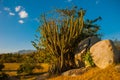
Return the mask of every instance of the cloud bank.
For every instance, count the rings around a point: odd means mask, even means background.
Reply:
[[[22,20],[17,21],[21,24],[23,24],[25,22]]]
[[[16,16],[14,15],[18,14],[19,18],[18,22],[21,24],[23,24],[25,19],[28,17],[28,13],[25,9],[25,8],[19,5],[15,7],[14,6],[14,11],[11,11],[13,10],[8,7],[4,7],[3,10],[9,14],[9,16]],[[3,12],[1,11],[0,11],[1,14]]]
[[[13,12],[11,12],[11,9],[7,7],[4,7],[4,11],[5,9],[6,13],[7,11],[10,16],[14,16],[16,14]]]
[[[16,6],[15,9],[16,12],[19,12],[21,8],[21,6]]]
[[[16,13],[9,12],[10,17],[11,16],[14,16],[15,14]]]
[[[4,10],[9,12],[10,10],[10,8],[6,7],[4,7]]]
[[[25,11],[23,10],[19,12],[19,17],[22,18],[27,18],[28,17],[28,13]]]
[[[19,5],[20,6],[16,6],[15,8],[15,12],[19,15],[20,20],[17,21],[21,24],[25,23],[24,22],[24,20],[22,20],[28,17],[28,15],[27,11],[25,11],[23,7]]]

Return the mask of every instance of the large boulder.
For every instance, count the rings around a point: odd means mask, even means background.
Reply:
[[[75,62],[77,67],[84,67],[85,66],[82,60],[82,55],[93,45],[97,42],[101,40],[97,37],[95,36],[91,37],[89,37],[85,39],[78,44],[78,46],[75,51]]]
[[[100,41],[93,45],[90,49],[90,51],[93,61],[97,67],[101,68],[101,69],[105,68],[110,65],[114,63],[118,62],[119,58],[119,54],[118,51],[111,40],[103,40],[101,41]]]

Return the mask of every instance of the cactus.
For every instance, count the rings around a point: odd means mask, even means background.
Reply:
[[[85,34],[85,30],[87,29],[87,26],[91,26],[91,25],[87,24],[89,22],[85,22],[83,18],[85,13],[85,10],[81,9],[78,12],[74,7],[72,10],[62,9],[56,10],[64,16],[60,18],[63,19],[58,21],[54,20],[47,20],[45,16],[42,16],[43,24],[42,23],[38,30],[38,32],[39,30],[41,35],[40,42],[37,44],[41,46],[38,47],[44,49],[46,53],[44,54],[50,54],[51,56],[51,65],[54,65],[53,69],[51,69],[49,70],[53,73],[54,72],[62,72],[66,70],[68,70],[68,68],[71,68],[75,66],[74,63],[74,50],[77,44],[83,39],[84,39],[90,35],[92,35],[96,34],[97,31],[92,33],[88,35],[87,31]],[[52,70],[59,70],[57,71],[51,71]],[[34,46],[36,45],[35,43]]]
[[[59,23],[62,25],[58,26],[58,24],[53,20],[54,21],[50,21],[46,22],[45,16],[44,19],[44,23],[40,28],[41,33],[42,37],[41,39],[42,45],[44,45],[46,51],[50,53],[48,54],[51,54],[51,56],[54,56],[53,63],[54,62],[57,62],[55,61],[54,60],[58,60],[57,61],[59,64],[61,69],[63,69],[65,65],[65,62],[69,62],[70,63],[70,60],[67,58],[72,56],[70,55],[74,53],[72,53],[73,51],[73,45],[75,42],[75,41],[81,33],[81,32],[83,28],[83,10],[81,10],[81,16],[76,18],[72,16],[68,19],[69,18],[65,19],[63,19],[65,20],[61,22],[63,23]],[[65,56],[66,54],[66,58]],[[68,59],[69,61],[67,61]]]

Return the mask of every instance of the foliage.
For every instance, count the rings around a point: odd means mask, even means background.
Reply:
[[[9,80],[9,75],[6,74],[2,72],[0,72],[0,80]]]
[[[49,54],[45,54],[45,51],[41,49],[41,50],[36,51],[35,55],[34,53],[34,59],[37,61],[35,62],[42,63],[49,63],[50,59],[50,55]]]
[[[1,72],[4,67],[4,64],[2,63],[0,63],[0,70]]]
[[[82,9],[79,9],[79,10],[75,7],[70,10],[71,9],[61,9],[55,10],[61,15],[60,20],[58,17],[58,20],[52,19],[47,19],[45,15],[42,16],[42,20],[43,20],[38,30],[39,31],[41,35],[39,39],[37,36],[38,40],[38,42],[32,41],[33,46],[38,50],[43,49],[45,55],[49,54],[50,56],[50,60],[49,58],[50,65],[52,65],[50,69],[51,73],[55,73],[54,74],[57,72],[59,73],[64,71],[75,67],[74,58],[74,51],[80,41],[90,36],[98,36],[97,31],[99,30],[99,26],[93,23],[101,19],[101,17],[99,17],[94,20],[88,20],[84,21],[83,17],[84,17],[86,11]]]
[[[23,60],[23,55],[22,54],[14,53],[16,54],[8,53],[6,54],[0,54],[0,62],[5,63],[13,63],[13,62],[17,63],[21,63]]]
[[[92,58],[90,51],[87,51],[82,57],[84,62],[86,63],[86,66],[94,66],[95,65]]]
[[[120,50],[120,41],[116,39],[114,40],[113,41],[113,42],[117,49]]]
[[[34,68],[35,68],[36,65],[34,60],[31,58],[33,57],[29,58],[31,57],[26,57],[25,60],[26,61],[22,64],[20,66],[17,71],[18,74],[24,73],[24,72],[28,74],[31,74],[32,73]]]
[[[39,58],[39,56],[42,54],[37,54],[40,52],[34,51],[36,52],[31,52],[23,54],[18,53],[14,53],[13,55],[13,53],[1,54],[0,55],[0,63],[23,63],[25,58],[27,57],[31,57],[32,55],[32,59],[33,57],[35,61],[36,59],[36,63],[39,62],[43,62],[43,58],[41,61]],[[43,57],[43,56],[42,55],[42,57]]]
[[[9,76],[9,75],[6,74],[1,70],[5,67],[3,63],[0,63],[0,80],[7,80]]]
[[[28,63],[20,65],[20,68],[19,68],[17,73],[19,74],[24,72],[30,74],[31,74],[34,68],[34,65],[29,64],[31,63]]]

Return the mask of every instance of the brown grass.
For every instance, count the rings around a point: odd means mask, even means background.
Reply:
[[[17,74],[17,70],[19,67],[20,63],[4,63],[5,66],[3,70],[5,73],[11,76],[16,76]]]
[[[33,74],[31,75],[25,76],[21,76],[21,78],[20,76],[21,80],[33,80],[40,74],[48,71],[48,66],[49,68],[48,64],[44,63],[39,64],[37,65],[41,65],[42,68],[38,69],[34,69],[33,72]],[[20,67],[18,66],[22,63],[4,63],[5,67],[4,66],[3,72],[4,72],[10,76],[17,76],[17,69]]]
[[[5,66],[3,70],[17,70],[19,67],[20,63],[4,63]]]
[[[39,64],[37,64],[41,66],[41,69],[34,69],[34,71],[32,72],[36,73],[40,73],[47,72],[49,67],[48,64],[43,63]]]
[[[60,76],[53,78],[49,79],[52,80],[120,80],[120,71],[119,73],[116,69],[115,71],[115,65],[111,65],[113,66],[109,66],[108,68],[104,69],[100,69],[96,67],[94,68],[92,68],[85,73],[81,75],[75,76]]]
[[[92,68],[85,73],[81,75],[75,76],[60,76],[49,79],[50,80],[120,80],[120,72],[115,69],[115,66],[117,65],[112,65],[107,68],[105,69],[100,69],[96,67],[94,68]],[[48,68],[48,64],[47,64],[41,63],[43,64],[37,64],[40,65],[44,68],[40,69],[35,69],[34,71],[35,75],[29,75],[29,77],[27,77],[21,76],[21,79],[24,80],[32,80],[36,78],[39,74],[40,73],[47,72]],[[19,68],[20,63],[5,63],[4,66],[5,64],[5,68],[2,70],[13,70],[15,71],[5,72],[11,76],[16,76],[17,74],[15,70],[17,70],[18,66]]]

